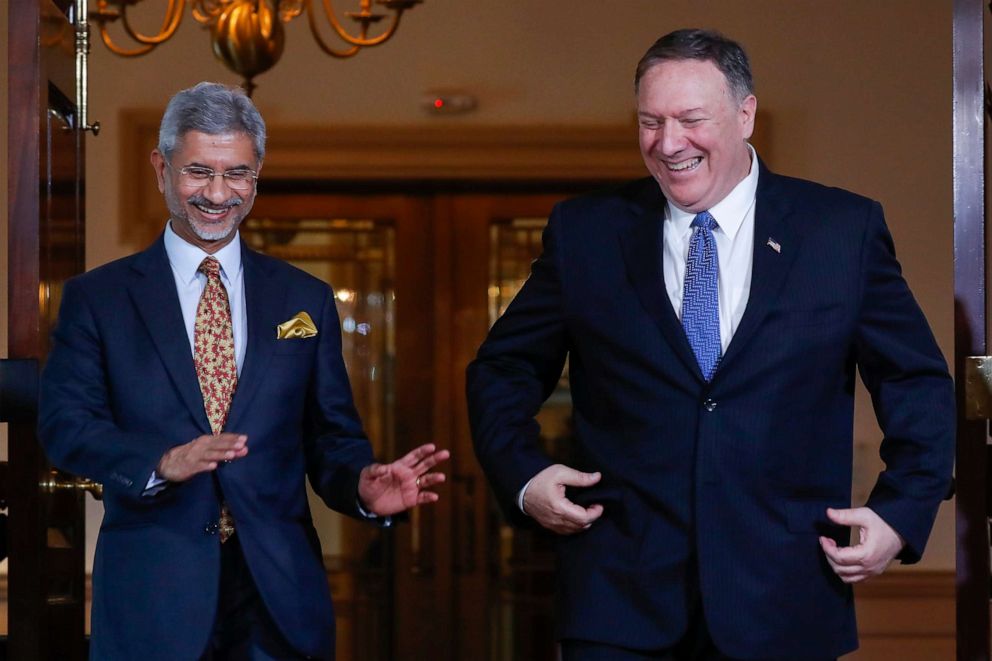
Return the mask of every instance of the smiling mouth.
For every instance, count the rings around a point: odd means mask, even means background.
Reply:
[[[207,203],[202,200],[190,200],[189,203],[205,216],[212,217],[218,217],[222,216],[235,207],[240,205],[240,202],[230,201],[220,205],[215,205]]]
[[[702,157],[695,157],[676,163],[666,163],[666,166],[669,171],[676,172],[684,172],[696,169],[702,162]]]

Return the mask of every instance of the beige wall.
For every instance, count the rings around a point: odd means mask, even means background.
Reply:
[[[883,202],[905,271],[947,356],[952,352],[951,67],[950,0],[837,0],[689,1],[627,0],[609,3],[586,0],[473,2],[462,0],[428,0],[407,15],[395,40],[346,62],[320,55],[301,18],[289,26],[284,61],[259,78],[255,99],[270,123],[386,124],[407,125],[620,124],[632,121],[631,69],[644,49],[661,33],[685,25],[713,26],[744,42],[752,57],[771,165],[782,172],[852,189]],[[212,59],[204,31],[187,15],[177,37],[146,57],[125,62],[95,44],[91,61],[91,112],[104,131],[87,145],[87,262],[92,267],[133,251],[119,240],[119,226],[130,221],[119,208],[120,110],[127,108],[160,108],[174,91],[204,79],[238,81]],[[459,87],[477,94],[481,106],[471,115],[449,118],[427,117],[418,105],[422,91],[437,87]],[[860,483],[877,470],[878,430],[863,396],[858,411],[857,443]],[[954,564],[952,507],[945,505],[923,567],[946,570]],[[129,176],[151,177],[149,169]],[[149,17],[148,30],[160,19]]]

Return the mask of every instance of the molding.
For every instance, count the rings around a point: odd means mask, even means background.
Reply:
[[[263,180],[277,180],[329,182],[397,182],[442,181],[462,182],[619,181],[647,176],[637,145],[637,131],[635,125],[609,126],[460,126],[442,125],[420,126],[321,126],[269,124]],[[149,175],[148,156],[156,144],[161,111],[143,110],[122,110],[120,117],[120,143],[121,239],[142,248],[160,232],[165,212],[155,178]]]

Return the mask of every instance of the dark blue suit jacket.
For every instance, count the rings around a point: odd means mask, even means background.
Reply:
[[[846,543],[849,531],[828,524],[826,507],[849,507],[852,482],[852,439],[855,369],[869,389],[884,436],[880,452],[886,464],[867,504],[907,540],[903,561],[919,559],[941,500],[948,493],[953,454],[955,413],[952,381],[925,320],[901,274],[879,204],[854,194],[772,174],[762,165],[757,193],[752,283],[746,311],[711,384],[705,383],[664,288],[661,241],[664,198],[654,180],[642,180],[613,191],[566,201],[555,208],[544,235],[544,249],[524,287],[492,330],[468,371],[470,417],[478,456],[509,518],[523,522],[514,497],[528,480],[552,462],[540,449],[534,416],[569,360],[577,468],[603,471],[601,484],[573,496],[583,503],[604,503],[606,513],[584,533],[556,538],[559,572],[557,600],[560,636],[641,648],[661,648],[673,644],[686,630],[688,609],[698,590],[714,640],[723,653],[742,658],[803,658],[841,655],[857,646],[852,591],[833,574],[817,542],[820,533]]]
[[[54,465],[103,483],[105,512],[95,555],[91,653],[94,659],[195,659],[203,652],[214,623],[219,575],[219,545],[216,530],[220,504],[217,483],[233,514],[245,558],[268,609],[287,639],[303,653],[326,659],[333,655],[334,621],[327,581],[305,494],[305,475],[330,508],[356,516],[358,472],[373,459],[355,409],[341,354],[340,331],[331,289],[326,284],[284,263],[242,247],[248,330],[246,355],[225,430],[248,435],[248,456],[209,472],[150,497],[142,494],[150,475],[167,449],[210,433],[170,265],[161,238],[151,248],[67,281],[52,347],[41,383],[40,437]],[[277,340],[276,326],[306,310],[317,324],[318,335],[305,339]]]

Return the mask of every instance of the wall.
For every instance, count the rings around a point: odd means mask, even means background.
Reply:
[[[714,27],[745,43],[751,54],[771,163],[779,171],[843,187],[872,196],[884,204],[904,269],[947,356],[953,350],[950,78],[951,74],[951,3],[928,0],[740,1],[641,0],[607,3],[580,0],[551,2],[428,0],[405,16],[397,36],[390,43],[344,62],[321,55],[300,18],[288,26],[286,53],[275,69],[257,79],[256,101],[270,124],[419,125],[622,124],[632,122],[631,72],[639,56],[656,37],[687,24]],[[134,251],[119,238],[128,213],[120,208],[120,135],[116,119],[124,108],[161,108],[173,92],[204,79],[238,82],[210,55],[207,34],[187,15],[175,38],[144,58],[122,61],[96,43],[91,56],[91,115],[104,124],[100,136],[87,142],[87,250],[90,267]],[[461,87],[480,97],[478,112],[448,119],[427,116],[418,105],[422,91],[437,87]],[[878,431],[863,395],[858,408],[857,441],[859,474],[876,473]],[[953,569],[953,507],[946,503],[922,568]],[[145,29],[154,30],[161,18],[148,15]],[[128,173],[129,177],[151,177],[146,170]]]

